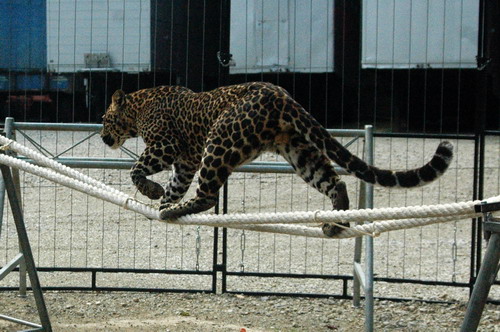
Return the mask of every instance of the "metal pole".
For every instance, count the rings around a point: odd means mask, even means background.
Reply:
[[[374,298],[373,289],[374,285],[373,278],[374,277],[373,272],[374,267],[373,264],[374,257],[373,246],[373,238],[369,236],[365,236],[366,240],[365,245],[365,290],[364,288],[365,296],[365,331],[369,332],[373,331],[374,315]],[[369,165],[373,165],[374,161],[373,145],[373,126],[366,124],[365,129],[366,134],[365,139],[365,144],[366,156],[365,160]],[[366,185],[365,204],[366,208],[373,208],[373,185],[368,183]]]
[[[364,289],[364,284],[362,285],[362,274],[363,272],[361,267],[362,247],[363,237],[355,237],[354,253],[354,257],[353,280],[353,307],[361,307],[361,285]],[[366,202],[366,183],[361,181],[360,186],[359,208],[366,208],[365,204]],[[355,224],[362,223],[360,222]]]
[[[27,293],[27,274],[26,265],[24,259],[21,259],[19,266],[19,296],[25,297]],[[7,117],[5,120],[4,130],[7,138],[15,139],[14,117]],[[12,175],[17,196],[20,202],[21,198],[20,183],[19,175],[19,171],[16,169],[12,171]],[[0,187],[2,199],[1,200],[3,201],[5,197],[5,186],[2,188]],[[22,252],[21,246],[19,243],[20,252]],[[3,203],[1,212],[3,216],[3,214]]]
[[[5,198],[5,186],[3,178],[0,178],[0,237],[1,239],[1,234],[3,219],[4,206]],[[4,129],[5,136],[8,138],[12,138],[12,126],[13,118],[8,116],[5,120]]]
[[[498,272],[498,266],[500,259],[500,233],[495,232],[491,235],[481,268],[475,283],[471,297],[468,304],[464,320],[460,330],[462,332],[467,332],[476,331],[478,327],[487,298],[490,289]]]
[[[12,176],[10,168],[4,165],[0,165],[11,208],[17,231],[21,248],[30,279],[30,281],[42,326],[47,331],[52,331],[51,325],[37,273],[27,232],[25,226],[21,208]]]

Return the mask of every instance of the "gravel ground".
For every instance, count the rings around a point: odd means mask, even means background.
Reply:
[[[168,225],[152,221],[98,200],[29,175],[21,174],[24,213],[37,266],[46,267],[144,268],[149,269],[208,270],[212,268],[212,250],[214,235],[211,228]],[[238,331],[242,328],[252,331],[282,330],[286,331],[363,330],[364,310],[352,307],[351,301],[332,299],[257,297],[203,294],[46,292],[48,308],[56,330],[188,331],[198,328],[211,331]],[[375,240],[375,275],[381,277],[467,283],[469,278],[471,224],[468,220],[384,234]],[[333,275],[352,275],[353,241],[324,240],[228,230],[228,271]],[[418,300],[449,301],[457,303],[452,305],[409,303],[377,302],[375,310],[376,330],[429,331],[454,331],[460,325],[468,295],[466,288],[376,282],[375,295],[381,297],[403,297]],[[229,212],[264,212],[330,209],[330,203],[305,185],[294,175],[236,173],[229,179]],[[437,183],[410,191],[375,188],[375,207],[402,206],[468,201],[472,195],[473,143],[466,141],[454,141],[456,158],[449,171]],[[342,293],[344,285],[338,280],[277,278],[229,277],[227,286],[229,291],[307,293],[337,295]],[[419,166],[431,156],[438,140],[400,139],[377,139],[375,146],[376,163],[380,166],[401,169]],[[212,281],[208,276],[113,273],[97,274],[97,287],[138,287],[192,289],[209,289]],[[500,137],[487,142],[485,197],[498,195],[500,187]],[[0,313],[29,319],[35,314],[32,297],[20,298],[12,292],[0,292]],[[59,153],[87,135],[80,133],[29,132],[30,136],[51,151]],[[42,286],[90,286],[90,275],[86,273],[40,273]],[[0,266],[12,259],[17,251],[16,235],[11,216],[6,213],[0,239]],[[84,172],[134,196],[127,171],[105,170],[85,170]],[[104,147],[97,136],[64,155],[91,157],[127,157]],[[483,315],[481,331],[500,331],[500,306],[489,306]],[[345,176],[354,209],[359,195],[359,181]],[[1,281],[0,286],[16,286],[19,278],[14,273]],[[491,299],[500,300],[500,287],[495,286],[490,293]],[[142,148],[140,143],[130,142],[127,147],[138,152]],[[13,326],[0,320],[0,328],[12,331]],[[349,149],[360,155],[360,145],[354,143]],[[155,177],[157,181],[165,182],[166,174]],[[264,160],[274,160],[275,156],[266,156]],[[192,188],[187,197],[194,195]],[[222,258],[219,246],[218,259]]]
[[[51,322],[55,331],[245,331],[326,331],[363,331],[364,313],[362,308],[354,308],[351,301],[330,299],[291,298],[273,297],[250,297],[239,295],[120,293],[45,292],[45,297],[51,316]],[[383,301],[376,303],[374,331],[455,331],[460,327],[465,309],[464,304],[453,304],[399,303]],[[15,316],[37,321],[36,309],[30,298],[20,298],[12,293],[0,293],[2,313]],[[500,306],[486,306],[478,331],[500,331]],[[0,330],[5,331],[14,331],[20,326],[0,320]]]

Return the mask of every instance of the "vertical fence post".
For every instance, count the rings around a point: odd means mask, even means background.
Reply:
[[[374,266],[373,238],[369,236],[366,236],[365,253],[365,278],[366,282],[365,289],[365,331],[373,331],[374,313],[374,307],[373,280],[374,276],[373,272]],[[368,124],[365,128],[366,135],[365,137],[366,163],[372,166],[374,162],[373,143],[373,127]],[[366,208],[373,208],[373,185],[368,183],[366,187],[365,204]]]
[[[354,264],[353,279],[353,307],[361,307],[361,276],[357,272],[356,268],[356,264],[361,264],[362,253],[362,249],[363,237],[356,237],[354,247],[354,260],[355,266]],[[360,182],[359,197],[359,201],[358,208],[363,209],[361,208],[366,208],[365,204],[366,198],[365,200],[366,192],[366,183],[363,181]],[[360,224],[363,222],[358,222],[355,224]]]
[[[217,55],[219,63],[219,86],[229,85],[229,63],[231,62],[230,45],[230,30],[231,20],[230,16],[231,10],[231,0],[224,0],[220,2],[220,20],[219,51]],[[221,283],[221,292],[224,293],[227,291],[227,257],[228,251],[227,240],[228,232],[227,228],[222,228],[222,263],[220,267],[222,280]],[[228,212],[228,186],[227,180],[223,187],[223,196],[222,213],[225,214]],[[221,54],[225,55],[226,59],[221,58]],[[224,60],[229,61],[227,64]]]
[[[463,332],[476,331],[478,327],[489,292],[494,282],[499,270],[500,252],[500,219],[493,218],[491,212],[498,211],[500,207],[498,203],[488,204],[484,203],[475,207],[477,212],[482,212],[483,216],[485,233],[485,238],[490,240],[485,254],[484,259],[474,284],[473,291],[469,301],[463,322],[460,331]]]
[[[354,266],[353,297],[353,305],[359,307],[361,302],[361,295],[360,291],[363,287],[365,300],[364,304],[365,316],[365,331],[369,332],[373,331],[374,313],[373,277],[373,261],[374,257],[373,248],[373,238],[370,236],[364,236],[355,238]],[[373,145],[373,127],[370,125],[365,125],[365,134],[364,159],[367,164],[372,165],[374,161]],[[360,187],[360,208],[373,208],[373,185],[366,183],[362,183]],[[365,264],[363,268],[361,265],[362,247],[363,237],[365,240]]]
[[[26,264],[38,312],[43,330],[48,332],[52,331],[49,316],[46,307],[40,283],[38,278],[30,244],[25,225],[19,197],[17,195],[15,185],[10,168],[4,165],[0,165],[2,175],[7,191],[10,204],[18,235],[20,246],[20,250],[23,255],[22,263]],[[10,319],[7,317],[2,317],[5,319]]]
[[[485,130],[492,114],[498,114],[498,107],[495,102],[500,99],[500,21],[500,5],[497,0],[479,0],[479,19],[478,52],[477,60],[478,70],[478,83],[476,107],[475,130],[478,145],[476,148],[478,155],[475,159],[477,163],[475,171],[477,175],[477,181],[475,181],[474,194],[474,199],[482,199],[484,186],[484,166]],[[480,268],[482,252],[481,242],[482,238],[482,224],[477,221],[476,238],[476,254],[471,263],[475,263],[473,274],[471,277],[472,283]]]
[[[27,291],[27,275],[26,264],[24,258],[20,261],[19,268],[19,295],[25,298]],[[5,124],[4,129],[6,137],[15,140],[14,117],[7,117],[5,120]],[[19,202],[23,201],[22,200],[20,185],[19,171],[16,169],[12,169],[12,175],[14,186]],[[0,203],[2,203],[0,207],[0,215],[3,216],[3,212],[5,192],[5,185],[2,178],[2,185],[0,188],[0,194],[1,196]],[[20,253],[22,251],[21,244],[19,244]]]

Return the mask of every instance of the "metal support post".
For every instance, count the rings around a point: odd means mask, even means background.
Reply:
[[[353,300],[353,306],[360,306],[360,289],[363,288],[365,301],[364,303],[365,317],[365,331],[369,332],[373,331],[374,313],[373,278],[373,238],[369,236],[357,237],[355,241],[354,265]],[[365,125],[365,160],[367,164],[372,165],[374,161],[373,146],[373,127],[370,125]],[[360,187],[360,208],[373,208],[373,187],[371,184],[363,183]],[[365,266],[361,266],[362,245],[363,237],[365,240]]]
[[[19,263],[19,295],[25,297],[27,292],[27,276],[26,265],[23,259]],[[15,139],[14,118],[8,116],[5,120],[4,130],[6,138]],[[1,230],[1,224],[3,220],[3,216],[5,196],[5,186],[3,178],[1,178],[0,185],[0,232]],[[20,183],[19,172],[17,169],[13,169],[11,173],[12,175],[15,186],[16,194],[20,202],[21,198]],[[19,251],[22,252],[20,245],[19,246]],[[1,237],[1,231],[0,234]]]
[[[369,236],[365,236],[366,240],[365,249],[365,293],[365,331],[369,332],[373,331],[374,311],[373,276],[373,262],[374,258],[373,245],[373,238]],[[366,152],[366,161],[369,165],[373,165],[374,161],[373,144],[373,128],[370,124],[369,126],[365,126],[366,136],[365,148]],[[373,184],[366,184],[366,189],[365,204],[366,208],[373,208]]]
[[[477,330],[490,289],[495,280],[500,268],[500,219],[494,219],[488,211],[500,210],[500,203],[493,203],[489,204],[483,204],[478,207],[485,214],[484,221],[484,228],[489,238],[487,249],[483,260],[471,295],[460,331],[465,332],[477,331]]]
[[[37,328],[31,331],[52,331],[50,320],[46,307],[40,283],[38,277],[27,233],[19,200],[10,168],[4,165],[0,165],[1,170],[5,186],[8,196],[16,228],[18,235],[21,252],[10,264],[9,270],[12,270],[17,263],[25,262],[36,304],[41,324],[41,325],[33,323],[25,322],[21,320],[3,315],[0,315],[0,319],[3,319]],[[0,275],[6,275],[9,271],[2,269]]]
[[[361,265],[362,251],[363,237],[356,237],[354,247],[354,257],[353,280],[353,307],[361,307],[361,288],[365,288],[364,281],[364,275],[363,270]],[[360,182],[359,195],[359,200],[358,207],[361,209],[366,208],[365,204],[366,200],[366,182]],[[363,222],[356,222],[356,224],[360,224]]]

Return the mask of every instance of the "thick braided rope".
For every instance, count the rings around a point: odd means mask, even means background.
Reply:
[[[149,218],[154,219],[159,218],[159,211],[156,210],[146,205],[136,201],[125,194],[116,190],[110,191],[105,188],[92,185],[59,173],[47,168],[41,167],[7,155],[0,154],[0,163],[4,164],[8,166],[20,169],[27,172],[76,190],[120,206],[124,206],[134,211],[142,214]]]
[[[219,226],[236,223],[251,224],[286,223],[290,224],[299,223],[327,223],[332,222],[339,223],[407,219],[435,218],[442,217],[463,217],[476,216],[481,215],[474,211],[474,206],[481,203],[481,201],[466,202],[424,206],[399,207],[394,208],[365,209],[341,211],[309,211],[269,213],[228,214],[223,217],[216,215],[203,215],[203,220],[197,215],[190,215],[178,218],[176,223],[185,224],[194,224],[215,225]],[[500,196],[488,199],[489,202],[493,202],[500,201]]]
[[[358,237],[366,234],[373,237],[376,237],[385,232],[412,228],[457,220],[457,216],[451,216],[447,217],[426,218],[414,219],[392,220],[383,221],[379,221],[371,223],[356,225],[346,229],[332,237],[328,237],[324,235],[321,229],[317,227],[311,227],[299,225],[268,224],[264,225],[232,224],[223,227],[247,230],[265,232],[303,236],[309,237],[342,239],[349,238]],[[471,218],[477,215],[471,215],[467,216],[463,216],[463,219],[467,218]]]
[[[32,159],[42,166],[54,169],[56,171],[71,178],[74,178],[82,182],[88,183],[97,187],[102,188],[108,191],[113,192],[118,195],[125,195],[125,194],[95,179],[51,159],[38,152],[23,145],[15,141],[0,135],[0,145],[5,146],[4,150],[11,150]]]
[[[207,215],[205,214],[185,216],[172,221],[173,224],[190,225],[222,226],[241,229],[317,237],[325,237],[320,229],[316,227],[309,227],[298,225],[277,225],[274,216],[288,215],[288,213],[263,213],[258,214]],[[28,172],[104,200],[120,206],[126,205],[128,209],[142,214],[151,219],[159,219],[159,211],[132,199],[125,194],[116,195],[107,191],[57,173],[49,169],[40,167],[6,155],[0,155],[0,162],[9,166],[18,168]],[[344,231],[334,238],[345,238],[359,236],[365,233],[376,235],[383,232],[394,230],[420,226],[440,222],[455,220],[457,216],[447,216],[445,217],[379,221],[371,224],[358,225]],[[465,219],[479,214],[472,212],[462,215]],[[259,225],[251,224],[257,220],[261,223],[272,223],[269,225]],[[317,215],[317,212],[299,212],[300,215],[308,214]],[[293,221],[310,221],[302,217]]]
[[[219,226],[307,236],[325,237],[319,228],[294,225],[275,225],[279,223],[291,224],[296,223],[332,223],[347,222],[380,221],[375,223],[355,226],[342,232],[338,237],[340,238],[358,236],[365,234],[376,234],[396,229],[410,228],[433,223],[449,221],[459,218],[467,218],[480,215],[474,212],[474,206],[481,201],[468,202],[423,206],[396,208],[354,210],[344,211],[325,211],[247,214],[213,215],[189,215],[168,222],[176,224]],[[13,167],[19,168],[31,173],[99,198],[142,214],[151,219],[159,219],[159,212],[151,207],[140,202],[117,190],[72,169],[58,163],[16,142],[0,138],[0,142],[7,144],[11,149],[29,157],[44,165],[65,173],[61,174],[6,155],[0,155],[0,162]],[[500,200],[500,196],[487,199],[491,202]]]

